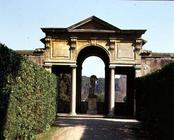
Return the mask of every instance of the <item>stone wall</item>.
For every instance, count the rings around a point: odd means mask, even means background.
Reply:
[[[167,64],[171,62],[174,62],[174,53],[161,53],[151,52],[147,51],[149,52],[143,52],[141,55],[142,59],[141,64],[141,76],[143,76],[147,74],[151,73],[157,70],[162,68],[163,67]]]
[[[43,51],[31,50],[17,50],[16,52],[22,55],[22,56],[31,60],[35,63],[41,66],[43,66],[44,62],[44,60]]]

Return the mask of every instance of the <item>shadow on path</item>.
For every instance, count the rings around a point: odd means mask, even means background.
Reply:
[[[146,133],[145,134],[143,130],[141,130],[141,125],[138,121],[134,120],[120,119],[115,119],[97,118],[58,118],[55,124],[57,126],[64,129],[64,131],[60,134],[55,137],[54,136],[54,140],[58,140],[56,139],[63,140],[111,140],[149,140]]]

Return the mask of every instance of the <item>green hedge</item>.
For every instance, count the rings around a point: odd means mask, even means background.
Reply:
[[[55,118],[56,114],[57,84],[57,80],[55,75],[51,74],[45,70],[41,67],[35,64],[29,60],[24,58],[18,54],[13,51],[9,49],[4,45],[0,44],[0,139],[9,139],[7,140],[16,139],[34,139],[34,135],[45,130],[51,126]]]
[[[170,139],[174,137],[172,133],[173,133],[173,129],[174,117],[173,113],[174,105],[174,63],[170,63],[160,70],[146,76],[139,78],[136,79],[136,86],[137,114],[137,118],[142,121],[145,128],[150,131],[150,135],[151,133],[155,138],[156,139]]]

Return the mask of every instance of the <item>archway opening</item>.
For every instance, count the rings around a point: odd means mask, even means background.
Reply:
[[[103,61],[100,57],[95,56],[91,56],[87,58],[86,58],[82,64],[82,76],[86,76],[90,77],[92,75],[96,75],[97,77],[104,78],[105,76],[105,68],[104,70],[105,65]]]
[[[87,99],[86,101],[84,96],[83,98],[84,92],[82,86],[84,86],[83,79],[86,77],[83,77],[85,74],[86,73],[88,81],[88,85],[86,89],[86,97],[89,93],[89,77],[92,75],[96,75],[101,85],[101,82],[103,82],[102,85],[103,86],[102,91],[104,93],[101,93],[97,100],[103,100],[101,105],[97,105],[97,110],[96,114],[107,114],[108,112],[108,101],[109,83],[109,57],[107,51],[102,48],[98,46],[88,46],[81,50],[77,58],[77,81],[76,108],[76,112],[79,113],[87,113],[88,105]],[[90,64],[86,67],[85,68],[85,63],[89,63]],[[100,64],[98,63],[101,63],[101,67],[99,66]],[[89,59],[93,59],[92,61]]]
[[[126,102],[127,94],[127,75],[125,74],[116,74],[115,77],[115,95],[116,93],[115,97],[116,95],[115,102],[118,103],[125,103]]]
[[[57,77],[57,89],[58,93],[57,100],[58,101],[57,104],[57,113],[69,113],[70,111],[70,103],[72,88],[72,74],[71,76],[72,71],[70,66],[58,65],[53,65],[52,68],[52,73],[54,73]]]
[[[135,110],[134,109],[134,86],[135,72],[135,68],[133,67],[116,67],[115,70],[115,92],[116,96],[115,103],[116,108],[115,109],[115,114],[118,116],[132,116]]]
[[[89,112],[88,109],[90,108],[88,108],[91,84],[90,86],[90,78],[95,75],[97,79],[96,78],[95,85],[94,94],[96,97],[96,113],[98,114],[102,114],[104,113],[104,109],[105,93],[105,65],[102,59],[98,57],[94,56],[89,56],[91,57],[86,58],[82,64],[82,75],[81,80],[82,78],[81,85],[81,105],[83,109],[83,113]]]

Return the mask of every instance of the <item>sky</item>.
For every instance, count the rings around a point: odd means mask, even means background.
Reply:
[[[39,29],[42,27],[67,27],[87,18],[94,15],[117,27],[121,29],[147,29],[147,31],[142,37],[148,42],[144,45],[144,49],[149,50],[156,52],[174,52],[174,47],[173,43],[174,37],[174,2],[170,1],[136,1],[114,0],[88,0],[84,1],[80,0],[0,0],[0,42],[7,45],[10,48],[16,50],[32,50],[38,48],[43,48],[44,46],[39,40],[44,37],[44,33]]]
[[[90,56],[92,57],[88,57],[87,60],[86,58],[82,65],[82,75],[85,76],[86,76],[90,77],[91,75],[95,75],[98,77],[96,78],[106,77],[104,76],[105,74],[105,66],[103,60],[101,58],[94,56]]]

